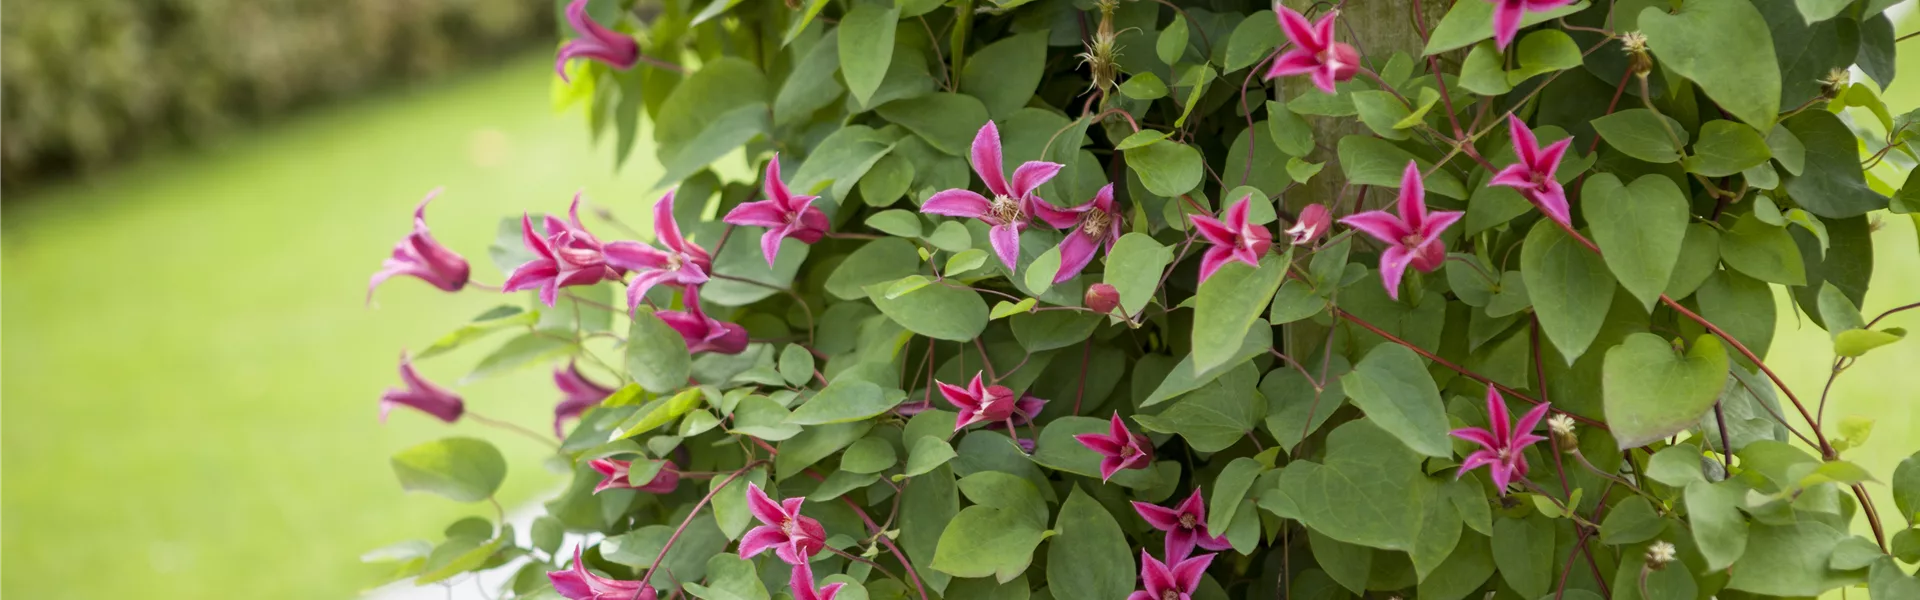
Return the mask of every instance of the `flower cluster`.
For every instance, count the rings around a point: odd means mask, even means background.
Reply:
[[[1172,509],[1137,501],[1132,503],[1139,516],[1155,529],[1165,533],[1164,560],[1158,560],[1142,550],[1140,580],[1143,588],[1129,596],[1128,600],[1163,600],[1171,598],[1189,600],[1196,591],[1201,577],[1214,558],[1214,554],[1192,555],[1195,546],[1217,552],[1232,548],[1224,537],[1212,535],[1206,524],[1204,499],[1198,488],[1177,507]]]

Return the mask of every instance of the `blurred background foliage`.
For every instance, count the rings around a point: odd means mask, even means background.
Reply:
[[[551,42],[555,14],[548,3],[519,0],[12,0],[0,5],[0,128],[6,132],[0,148],[0,179],[10,190],[58,172],[94,170],[161,143],[200,140],[233,124],[278,116],[292,108],[361,91],[380,82],[415,78],[463,66],[491,64],[513,51]]]

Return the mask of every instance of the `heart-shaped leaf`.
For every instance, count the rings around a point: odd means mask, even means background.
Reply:
[[[1726,382],[1727,355],[1719,339],[1710,335],[1698,337],[1691,350],[1683,356],[1667,341],[1653,334],[1637,333],[1628,336],[1623,343],[1607,351],[1603,365],[1602,386],[1605,414],[1613,435],[1621,449],[1637,447],[1668,437],[1694,424],[1713,404]]]

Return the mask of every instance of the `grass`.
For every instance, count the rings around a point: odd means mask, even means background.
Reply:
[[[465,421],[453,427],[401,410],[384,427],[376,420],[378,394],[397,381],[396,360],[401,348],[418,348],[489,306],[522,299],[474,290],[450,296],[414,280],[394,280],[380,290],[372,309],[363,304],[367,278],[410,225],[410,209],[430,188],[448,186],[427,212],[434,235],[472,261],[475,280],[498,285],[503,278],[486,256],[498,218],[524,211],[562,211],[577,188],[637,226],[645,225],[652,196],[643,194],[659,172],[647,147],[616,177],[608,148],[591,149],[578,113],[555,115],[547,95],[548,59],[533,56],[498,71],[402,91],[291,121],[209,150],[153,159],[105,177],[8,200],[4,217],[4,402],[0,424],[4,571],[0,596],[24,598],[345,598],[366,586],[372,571],[356,562],[360,552],[410,537],[438,538],[438,530],[460,514],[492,514],[491,508],[402,493],[385,462],[394,450],[453,433],[493,439],[513,460],[501,501],[512,507],[558,485],[561,479],[543,469],[539,444]],[[461,389],[474,411],[546,431],[556,394],[545,371],[536,369]],[[491,346],[433,359],[420,365],[429,378],[451,385]]]
[[[447,434],[494,439],[513,459],[502,502],[523,503],[560,482],[541,467],[541,446],[467,421],[451,428],[412,413],[398,413],[385,427],[375,422],[377,394],[394,382],[397,350],[417,347],[504,298],[476,291],[450,297],[411,279],[392,282],[379,293],[377,309],[362,305],[364,281],[407,227],[408,210],[429,188],[448,186],[427,217],[437,237],[472,260],[477,280],[497,284],[502,277],[484,256],[498,217],[524,210],[560,210],[579,187],[638,227],[646,221],[646,187],[658,171],[643,146],[623,174],[611,174],[608,149],[592,150],[576,115],[555,116],[547,103],[545,58],[513,63],[500,72],[407,91],[300,119],[204,152],[159,158],[102,178],[9,200],[0,237],[5,263],[0,404],[0,555],[6,556],[0,597],[188,599],[223,597],[344,598],[365,586],[371,573],[353,558],[365,550],[409,537],[430,537],[454,517],[492,510],[399,491],[385,462],[392,450]],[[1834,385],[1828,419],[1861,414],[1878,420],[1873,441],[1848,455],[1883,477],[1915,448],[1920,421],[1911,404],[1920,381],[1920,339],[1871,353]],[[1920,251],[1911,220],[1895,216],[1875,236],[1877,280],[1863,308],[1870,314],[1920,299]],[[1804,399],[1817,400],[1830,355],[1826,334],[1783,308],[1771,362]],[[556,393],[537,369],[462,389],[475,411],[544,429]],[[422,364],[428,377],[451,384],[481,355],[467,350]],[[1920,79],[1909,79],[1890,95],[1901,112],[1920,99]],[[1891,527],[1902,527],[1883,485],[1871,487]],[[1920,332],[1920,310],[1886,320]],[[1902,59],[1904,73],[1920,72],[1920,61]]]

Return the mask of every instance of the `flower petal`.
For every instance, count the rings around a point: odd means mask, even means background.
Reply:
[[[1358,213],[1342,218],[1339,222],[1358,230],[1390,246],[1402,244],[1405,237],[1415,232],[1397,216],[1382,210],[1375,210]]]
[[[1519,438],[1532,432],[1546,415],[1551,407],[1549,403],[1542,403],[1529,410],[1515,425],[1513,430],[1514,442],[1516,446],[1521,446]]]
[[[950,189],[936,193],[927,199],[920,208],[922,213],[965,218],[985,218],[990,214],[991,202],[980,194],[964,189]]]
[[[1386,249],[1381,255],[1379,263],[1379,270],[1382,283],[1390,297],[1396,300],[1402,279],[1406,269],[1414,257],[1413,253],[1404,246],[1393,246]]]
[[[1115,457],[1119,455],[1123,446],[1121,442],[1112,439],[1104,435],[1096,433],[1075,434],[1074,439],[1090,450],[1104,456]]]
[[[1286,6],[1277,6],[1277,18],[1282,31],[1294,45],[1310,54],[1323,49],[1319,43],[1319,39],[1313,26],[1303,15]]]
[[[1519,163],[1530,167],[1537,163],[1539,151],[1537,139],[1533,132],[1517,115],[1509,114],[1508,116],[1510,137]]]
[[[1559,164],[1563,159],[1566,152],[1572,141],[1571,137],[1554,143],[1540,150],[1532,162],[1530,163],[1535,171],[1546,174],[1549,179],[1553,178]]]
[[[1474,443],[1487,449],[1497,451],[1497,439],[1490,431],[1478,428],[1460,428],[1449,431],[1448,435]]]
[[[1513,0],[1496,0],[1493,11],[1492,20],[1495,40],[1498,48],[1503,51],[1509,46],[1516,35],[1524,12],[1521,1]]]
[[[1418,163],[1410,160],[1403,173],[1402,185],[1398,195],[1398,209],[1402,220],[1411,230],[1420,231],[1428,213],[1424,197],[1424,185]]]
[[[996,125],[989,119],[977,133],[972,144],[971,151],[973,168],[993,194],[1005,196],[1015,196],[1010,192],[1005,178],[1000,137]]]
[[[997,255],[1008,269],[1017,270],[1017,264],[1020,253],[1020,245],[1019,230],[1015,223],[993,225],[989,231],[989,240]]]
[[[729,211],[722,221],[733,225],[763,227],[778,227],[786,224],[789,213],[784,206],[773,200],[764,200],[739,204]]]
[[[769,161],[764,174],[763,190],[769,201],[773,202],[778,208],[790,208],[792,195],[781,178],[781,169],[779,161],[779,154],[776,152]]]
[[[670,249],[686,252],[687,243],[680,230],[673,212],[675,190],[670,190],[656,203],[654,211],[656,240],[664,246]]]
[[[1234,244],[1237,233],[1236,228],[1206,215],[1194,214],[1188,217],[1198,233],[1208,242],[1217,246],[1229,246]]]
[[[1180,589],[1189,593],[1196,589],[1204,572],[1210,565],[1215,555],[1209,554],[1194,557],[1183,560],[1173,567],[1172,572],[1176,586]]]
[[[1312,51],[1301,48],[1295,48],[1284,53],[1276,59],[1264,76],[1265,79],[1311,73],[1319,69],[1320,65],[1318,58]]]
[[[1052,281],[1057,284],[1069,280],[1080,274],[1091,261],[1100,247],[1100,243],[1080,229],[1076,229],[1067,236],[1060,245],[1060,266]]]
[[[769,228],[762,236],[761,243],[763,254],[770,268],[775,264],[778,253],[779,254],[781,242],[788,236],[792,227],[791,225],[783,225],[778,227]]]
[[[1180,513],[1176,510],[1144,502],[1133,501],[1132,505],[1140,517],[1156,529],[1165,532],[1170,532],[1180,528]]]
[[[1014,173],[1009,190],[1009,196],[1020,199],[1024,199],[1028,197],[1040,186],[1055,177],[1063,167],[1061,164],[1041,161],[1028,161],[1019,166]]]
[[[789,517],[779,504],[774,501],[756,484],[749,482],[748,489],[746,493],[750,511],[758,521],[766,525],[777,528],[781,526]]]

